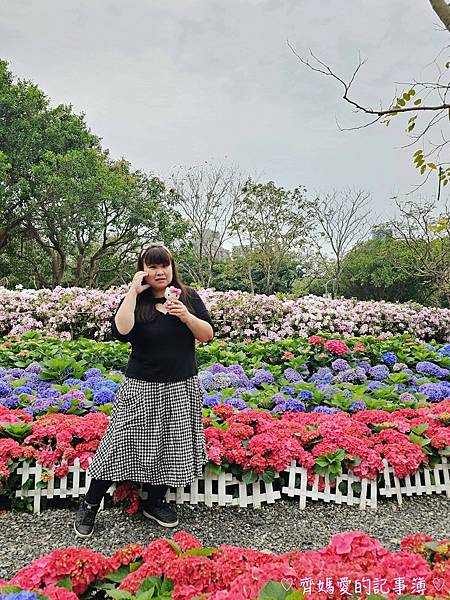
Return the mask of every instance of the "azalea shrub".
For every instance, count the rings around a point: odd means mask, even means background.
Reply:
[[[179,531],[172,539],[160,538],[143,547],[136,544],[129,544],[108,557],[87,548],[61,548],[35,560],[15,574],[9,582],[0,581],[0,598],[6,600],[76,600],[90,597],[126,600],[158,598],[162,600],[261,600],[271,598],[286,600],[331,600],[347,597],[357,600],[372,598],[389,600],[426,597],[431,600],[445,600],[450,593],[450,540],[434,541],[429,537],[416,534],[402,540],[400,551],[390,551],[372,537],[357,531],[348,531],[334,535],[328,545],[316,551],[292,551],[278,555],[237,546],[204,547],[199,539],[184,531]]]
[[[222,338],[275,341],[294,336],[307,337],[319,331],[329,332],[345,336],[378,335],[388,336],[408,332],[422,340],[435,339],[440,342],[450,341],[450,310],[422,306],[410,303],[404,304],[346,299],[333,299],[311,295],[293,300],[273,295],[250,294],[238,291],[220,292],[204,289],[198,291],[217,326],[216,336]],[[52,289],[10,291],[0,287],[0,336],[18,335],[35,330],[46,331],[64,339],[75,339],[82,336],[98,340],[108,339],[110,327],[109,320],[127,289],[126,285],[104,291],[79,288],[65,288],[58,286]]]

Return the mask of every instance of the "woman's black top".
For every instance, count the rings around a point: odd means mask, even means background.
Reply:
[[[122,299],[111,321],[112,335],[118,340],[131,343],[132,350],[125,373],[126,377],[155,382],[172,382],[184,380],[198,373],[195,352],[195,337],[187,326],[176,316],[162,313],[155,308],[155,315],[152,320],[135,324],[129,333],[125,335],[120,334],[115,323],[115,315],[123,301]],[[198,293],[191,288],[187,288],[193,313],[200,319],[206,321],[214,326],[208,311]],[[153,298],[150,288],[141,293],[143,301],[153,303],[164,302],[166,298]]]

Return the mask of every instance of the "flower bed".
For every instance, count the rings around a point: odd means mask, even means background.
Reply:
[[[432,538],[414,534],[402,540],[400,552],[390,551],[370,536],[357,531],[348,531],[334,535],[327,546],[317,551],[293,551],[280,555],[227,545],[203,548],[201,542],[189,533],[181,531],[169,539],[162,538],[151,542],[146,548],[132,543],[120,549],[110,558],[86,548],[61,548],[34,561],[22,569],[8,582],[0,582],[0,599],[5,600],[37,600],[43,596],[53,600],[74,600],[91,597],[124,600],[156,598],[170,600],[250,600],[274,598],[282,600],[330,600],[352,596],[355,600],[371,598],[388,600],[425,597],[434,600],[445,600],[450,592],[450,542],[446,540],[433,542]]]
[[[238,291],[216,292],[207,289],[199,291],[217,326],[217,336],[238,339],[263,339],[274,341],[293,336],[306,337],[320,330],[350,336],[370,334],[387,336],[407,331],[418,338],[426,340],[433,338],[440,341],[450,341],[450,310],[425,307],[415,304],[403,304],[345,299],[334,300],[326,297],[308,296],[294,300],[283,299],[276,296],[256,295]],[[57,287],[53,289],[11,291],[0,287],[0,301],[2,308],[0,319],[2,335],[20,335],[26,331],[45,330],[67,339],[84,336],[99,340],[106,339],[109,333],[109,320],[121,297],[126,293],[127,285],[116,289],[104,291]]]
[[[387,462],[397,479],[404,479],[427,467],[433,468],[450,454],[450,399],[431,407],[417,410],[405,409],[389,413],[382,411],[361,411],[356,414],[285,413],[277,417],[265,411],[253,410],[234,414],[234,408],[226,405],[215,407],[207,418],[205,434],[207,440],[210,470],[213,474],[228,473],[235,477],[234,483],[252,484],[261,479],[268,484],[273,483],[280,473],[289,469],[293,462],[305,470],[307,485],[315,486],[318,491],[341,484],[336,478],[347,472],[362,480],[376,480],[382,483]],[[86,469],[107,426],[108,417],[100,412],[83,416],[59,414],[51,414],[34,421],[27,412],[0,408],[0,458],[0,491],[14,498],[17,490],[26,489],[28,479],[19,479],[17,471],[20,464],[38,462],[42,467],[37,481],[30,480],[28,487],[46,487],[54,477],[64,478],[77,458],[82,469]],[[450,493],[447,473],[447,483],[434,491]]]

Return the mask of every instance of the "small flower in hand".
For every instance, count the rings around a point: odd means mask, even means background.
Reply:
[[[176,299],[172,299],[169,305],[167,301],[165,304],[169,310],[169,314],[178,317],[185,324],[189,318],[190,314],[185,305],[181,301]]]

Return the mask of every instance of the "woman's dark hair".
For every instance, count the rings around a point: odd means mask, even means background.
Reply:
[[[138,259],[137,266],[137,271],[143,271],[145,265],[158,264],[165,266],[171,264],[172,268],[172,279],[168,285],[181,289],[180,299],[189,311],[194,314],[189,297],[188,288],[183,282],[177,270],[175,262],[171,253],[165,246],[159,245],[155,245],[149,247],[141,253]],[[135,314],[135,318],[136,322],[151,321],[156,317],[156,309],[154,303],[148,300],[153,297],[153,291],[151,287],[137,295]]]

